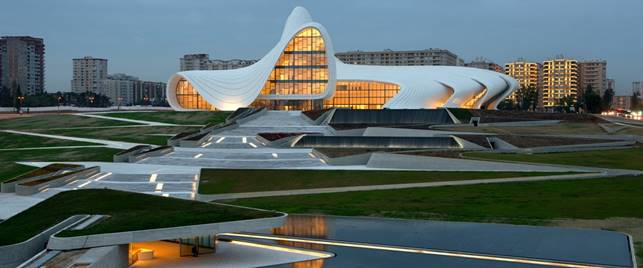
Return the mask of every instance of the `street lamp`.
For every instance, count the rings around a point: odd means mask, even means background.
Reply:
[[[120,110],[121,104],[123,99],[124,98],[119,96],[118,99],[118,106],[117,110]]]
[[[22,113],[22,108],[25,98],[24,96],[18,96],[17,98],[19,102],[18,111],[18,113]]]
[[[62,96],[58,96],[57,98],[58,102],[58,112],[60,112],[60,108],[62,100]]]

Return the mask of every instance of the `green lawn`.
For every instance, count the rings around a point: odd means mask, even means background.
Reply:
[[[430,219],[487,222],[499,222],[525,224],[541,224],[553,219],[567,218],[582,219],[603,219],[611,217],[622,217],[643,218],[643,177],[619,177],[614,178],[582,180],[549,181],[491,184],[404,189],[289,196],[243,199],[229,201],[233,204],[281,211],[289,213],[315,213],[352,216],[378,216],[417,219]]]
[[[0,132],[0,149],[28,148],[29,147],[42,147],[65,146],[94,145],[100,145],[98,144],[66,140],[41,137],[25,135],[17,134],[10,133]]]
[[[231,112],[217,111],[192,111],[188,112],[166,111],[159,111],[157,112],[133,112],[111,113],[105,113],[100,115],[122,118],[166,123],[190,125],[205,125],[212,122],[223,122],[225,119]]]
[[[137,124],[127,122],[105,119],[94,118],[79,116],[68,114],[57,114],[35,115],[36,114],[19,118],[0,120],[0,129],[24,130],[35,129],[67,128],[76,127],[87,127],[110,126],[133,125]]]
[[[557,153],[531,154],[495,153],[489,153],[473,152],[463,154],[468,157],[482,158],[496,160],[505,160],[525,162],[532,162],[554,164],[572,165],[596,167],[626,169],[643,170],[643,148],[632,148],[634,149],[611,150],[604,150]]]
[[[261,169],[257,170],[239,169],[202,169],[200,177],[199,194],[213,194],[284,190],[370,185],[428,182],[496,178],[566,174],[573,174],[571,173],[531,172],[452,172],[398,171],[328,170],[281,170]]]
[[[23,150],[0,151],[0,181],[12,178],[25,172],[35,169],[34,167],[16,164],[15,161],[46,161],[50,162],[57,161],[106,161],[111,162],[114,156],[112,155],[122,150],[107,148],[96,147],[98,148],[82,148],[60,149]]]
[[[101,139],[139,143],[144,143],[158,145],[166,145],[168,139],[172,136],[164,135],[154,135],[157,134],[175,134],[187,131],[193,131],[198,129],[198,127],[171,127],[149,126],[142,126],[138,127],[124,127],[104,128],[82,129],[66,129],[42,130],[36,131],[40,133],[77,137]]]
[[[61,232],[59,236],[72,236],[129,231],[221,222],[267,217],[274,217],[282,214],[277,213],[253,210],[194,201],[143,194],[103,189],[88,189],[62,192],[0,223],[0,245],[12,244],[23,241],[72,215],[85,214],[95,214],[109,215],[110,217],[83,230]]]

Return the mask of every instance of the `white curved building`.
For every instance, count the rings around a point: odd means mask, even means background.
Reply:
[[[292,12],[287,21],[279,42],[267,55],[251,66],[232,70],[185,71],[174,74],[167,83],[167,96],[169,104],[176,110],[234,110],[241,107],[268,107],[272,109],[303,110],[330,108],[377,109],[381,108],[402,109],[454,107],[495,109],[499,102],[517,88],[518,84],[512,77],[496,72],[472,68],[448,66],[380,66],[344,64],[334,56],[334,51],[330,36],[322,25],[313,21],[306,9],[297,6]]]

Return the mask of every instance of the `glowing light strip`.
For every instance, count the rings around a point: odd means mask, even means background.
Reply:
[[[112,175],[113,173],[111,172],[109,172],[93,180],[95,181],[99,181],[107,177]]]
[[[90,181],[85,182],[77,186],[77,188],[81,188],[91,183],[92,182],[94,182],[90,180]]]
[[[163,189],[163,185],[165,184],[162,183],[158,183],[156,186],[155,190],[157,191],[161,191]]]
[[[315,155],[311,153],[308,153],[308,154],[311,158],[315,158]]]
[[[244,246],[259,248],[285,252],[292,253],[307,255],[322,258],[328,258],[333,256],[332,254],[319,252],[309,251],[291,248],[268,245],[253,243],[241,241],[236,241],[234,240],[227,243],[234,244]]]
[[[242,137],[242,143],[247,143],[247,137],[243,136],[245,137]]]
[[[154,173],[155,174],[151,174],[149,180],[150,183],[155,183],[157,178],[158,174]]]
[[[199,174],[195,174],[194,177],[194,181],[197,181],[199,177]]]
[[[214,136],[210,136],[208,140],[206,141],[211,142],[213,140]]]
[[[163,193],[162,196],[165,197],[169,197],[169,193]]]
[[[206,143],[200,146],[203,148],[204,148],[211,145],[212,143],[213,142],[210,142]]]
[[[272,153],[272,155],[274,158],[278,158],[278,154],[276,153]]]
[[[219,138],[216,142],[217,144],[222,142],[225,138],[226,137],[223,137]]]
[[[250,234],[230,233],[222,233],[218,235],[272,240],[294,242],[318,244],[334,246],[338,246],[389,251],[435,255],[442,256],[468,258],[473,259],[496,261],[529,264],[550,266],[559,267],[582,268],[599,268],[604,266],[577,264],[540,260],[535,260],[511,257],[499,257],[469,253],[461,253],[436,250],[410,248],[394,246],[389,246],[373,244],[366,244],[350,242],[340,242],[324,240],[316,240],[287,237],[280,237]]]
[[[247,143],[254,148],[255,148],[259,147],[253,143]]]
[[[197,159],[201,157],[202,156],[204,155],[201,153],[198,154],[193,157],[196,159]]]
[[[327,164],[325,160],[321,159],[319,159],[321,163],[326,164]]]

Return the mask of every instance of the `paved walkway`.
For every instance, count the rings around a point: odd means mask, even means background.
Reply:
[[[0,219],[7,219],[15,215],[44,200],[43,198],[38,198],[31,196],[21,196],[14,193],[0,193]]]
[[[494,179],[479,179],[469,180],[447,181],[436,182],[414,183],[397,184],[375,185],[361,186],[339,187],[325,188],[303,189],[276,191],[252,192],[208,195],[198,194],[197,199],[203,201],[208,201],[232,199],[279,196],[300,195],[312,194],[333,193],[361,191],[384,190],[433,187],[450,186],[456,186],[480,184],[519,182],[559,180],[586,179],[604,178],[615,176],[614,174],[602,173],[590,173],[588,174],[558,175],[548,176],[517,177]]]
[[[113,120],[127,122],[146,125],[161,126],[176,126],[178,125],[174,124],[159,122],[140,120],[129,119],[123,118],[114,117],[106,116],[101,115],[92,113],[77,113],[73,115],[80,116],[89,117],[103,119]]]
[[[67,136],[46,134],[31,132],[12,130],[1,130],[2,132],[17,134],[35,136],[49,138],[77,141],[92,143],[102,144],[106,147],[120,149],[128,149],[134,146],[138,145],[142,145],[142,143],[134,143],[108,140],[87,138],[83,138]]]
[[[81,145],[77,146],[60,146],[40,147],[28,147],[16,148],[0,149],[0,151],[7,151],[26,150],[36,150],[57,149],[63,149],[84,148],[94,148],[107,147],[104,145]]]

